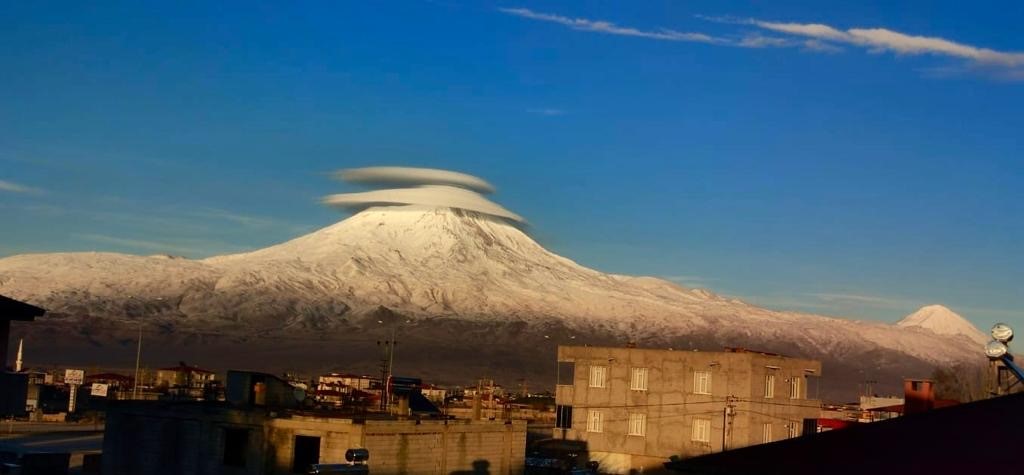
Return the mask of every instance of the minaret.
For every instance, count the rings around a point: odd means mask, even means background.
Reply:
[[[21,372],[23,367],[23,339],[19,339],[19,343],[17,355],[15,365],[15,372]]]

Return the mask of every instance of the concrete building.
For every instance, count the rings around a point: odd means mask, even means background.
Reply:
[[[310,465],[320,463],[345,463],[345,451],[352,448],[368,448],[370,472],[376,475],[399,474],[419,474],[486,473],[496,475],[522,473],[525,463],[526,426],[523,422],[466,421],[404,418],[301,409],[304,405],[295,399],[297,394],[284,380],[262,373],[228,372],[227,402],[169,401],[113,401],[108,408],[103,448],[103,473],[109,475],[179,474],[183,475],[244,474],[282,474],[305,473]]]
[[[193,366],[180,362],[178,366],[162,368],[158,369],[156,373],[156,386],[172,388],[181,387],[201,387],[205,384],[216,380],[216,374],[212,371]]]
[[[421,389],[423,396],[432,402],[438,405],[443,405],[448,393],[447,389],[428,383],[424,383],[421,387]]]
[[[556,437],[585,441],[592,461],[600,462],[600,471],[610,473],[658,470],[670,456],[689,457],[800,436],[804,419],[819,418],[821,402],[807,397],[815,392],[821,371],[821,362],[738,349],[716,352],[681,351],[627,348],[560,346],[558,350],[559,383],[556,389]]]
[[[381,385],[379,377],[342,373],[329,373],[318,377],[318,389],[327,390],[337,390],[341,387],[345,387],[352,388],[364,391],[379,390]]]

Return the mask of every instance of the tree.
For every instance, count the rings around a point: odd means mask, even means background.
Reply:
[[[966,364],[962,363],[951,367],[944,367],[936,368],[932,375],[935,385],[935,396],[939,399],[952,399],[961,402],[970,402],[985,399],[991,397],[992,376],[989,366],[985,364]]]

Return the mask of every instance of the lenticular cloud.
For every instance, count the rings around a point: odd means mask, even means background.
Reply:
[[[523,218],[484,197],[481,193],[493,193],[496,189],[483,179],[464,173],[435,169],[400,167],[368,167],[338,171],[333,175],[337,178],[348,182],[387,186],[398,185],[403,187],[352,193],[335,194],[324,197],[322,201],[328,205],[347,209],[360,210],[375,206],[413,205],[454,208],[479,213],[523,223]]]

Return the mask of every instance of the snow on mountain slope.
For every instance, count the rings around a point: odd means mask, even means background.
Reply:
[[[118,319],[138,313],[158,320],[167,331],[188,328],[240,333],[314,331],[321,335],[336,332],[343,339],[348,316],[371,313],[383,307],[421,321],[422,332],[436,319],[523,325],[538,328],[556,324],[578,334],[603,334],[622,344],[627,340],[670,342],[679,338],[769,349],[821,358],[854,359],[890,352],[941,365],[978,358],[978,352],[970,340],[954,336],[969,333],[961,324],[950,334],[948,315],[921,320],[926,324],[900,326],[769,310],[700,290],[688,289],[661,279],[605,274],[549,252],[516,227],[500,219],[447,208],[402,206],[371,208],[338,223],[278,245],[246,253],[213,257],[199,261],[155,256],[146,257],[104,253],[29,254],[0,259],[0,292],[66,315]],[[148,302],[150,306],[128,312],[131,302]],[[922,326],[932,331],[919,331],[907,326]]]
[[[982,345],[990,339],[963,317],[948,308],[941,305],[929,305],[921,308],[899,321],[896,325],[902,328],[922,328],[937,334],[953,336],[962,335]]]
[[[274,246],[249,253],[209,258],[202,262],[225,272],[217,287],[231,286],[237,281],[262,280],[313,281],[329,290],[352,293],[365,303],[436,315],[457,315],[484,318],[527,317],[537,315],[557,315],[576,320],[603,320],[610,324],[624,323],[623,317],[643,313],[653,323],[665,325],[680,306],[697,305],[719,299],[672,285],[653,285],[634,278],[603,274],[546,251],[522,231],[501,221],[468,212],[410,206],[370,209],[320,231]],[[681,327],[707,324],[699,319],[674,322]]]

